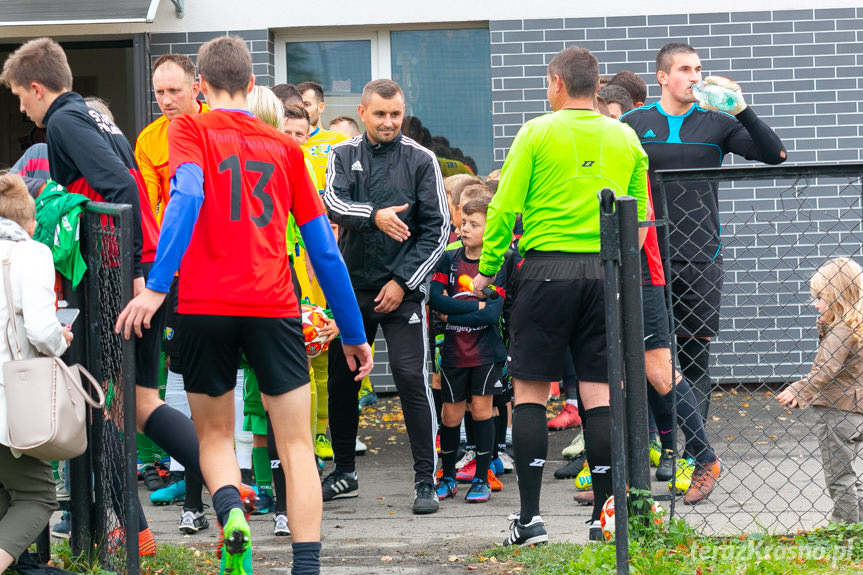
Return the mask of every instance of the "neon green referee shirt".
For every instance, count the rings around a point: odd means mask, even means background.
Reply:
[[[528,250],[582,253],[598,253],[600,249],[599,208],[598,191],[608,186],[618,195],[632,195],[638,199],[638,220],[644,220],[648,198],[648,158],[633,130],[623,123],[589,110],[565,109],[530,120],[520,129],[506,157],[497,191],[489,207],[479,272],[490,277],[499,270],[511,240],[517,213],[522,214],[523,234],[519,242],[519,251],[523,256]]]

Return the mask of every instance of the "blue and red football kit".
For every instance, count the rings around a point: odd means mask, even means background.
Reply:
[[[168,292],[174,272],[181,269],[177,308],[180,314],[280,318],[299,317],[299,308],[290,275],[285,237],[289,213],[293,215],[310,249],[309,254],[346,344],[362,344],[366,339],[352,287],[325,214],[325,210],[307,172],[301,150],[294,141],[243,110],[218,110],[205,114],[178,117],[168,126],[171,170],[171,200],[166,208],[156,260],[146,286],[158,292]]]

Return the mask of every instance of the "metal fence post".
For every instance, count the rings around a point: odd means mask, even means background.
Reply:
[[[82,229],[82,252],[88,267],[85,289],[87,367],[103,385],[109,399],[104,410],[94,411],[92,416],[87,476],[92,478],[92,491],[88,493],[86,510],[92,530],[91,553],[95,547],[101,567],[129,575],[137,575],[139,571],[135,408],[134,343],[125,341],[113,331],[114,321],[124,305],[132,296],[132,206],[92,202],[86,206]]]
[[[134,339],[130,341],[123,341],[122,362],[125,367],[123,375],[123,385],[124,409],[123,416],[125,459],[124,497],[127,538],[126,563],[127,575],[138,575],[140,565],[138,523],[137,459],[136,392],[135,345]],[[125,209],[120,211],[115,219],[115,225],[119,227],[121,273],[120,282],[122,289],[121,305],[124,305],[132,299],[133,271],[133,243],[132,224],[133,220],[131,207],[124,205]]]
[[[647,386],[644,357],[644,330],[642,310],[640,255],[637,199],[631,196],[623,196],[617,200],[617,211],[619,223],[621,290],[621,305],[626,406],[628,471],[631,490],[650,491],[650,476],[648,442]],[[633,505],[635,511],[647,512],[646,506]],[[643,498],[642,494],[632,493],[633,500]]]
[[[87,350],[88,356],[86,366],[99,383],[105,381],[101,359],[102,337],[100,322],[99,279],[101,265],[100,256],[100,233],[101,223],[98,217],[89,216],[84,219],[86,232],[85,257],[89,279],[86,283],[86,328],[88,341]],[[97,471],[99,463],[104,456],[104,419],[101,413],[90,410],[89,442],[88,449],[91,469],[89,471],[92,477],[92,504],[89,509],[92,539],[91,544],[96,546],[100,563],[105,564],[105,557],[107,553],[106,512],[106,488],[103,475]]]
[[[604,302],[606,323],[608,372],[610,403],[613,490],[615,503],[615,541],[618,575],[629,575],[628,529],[628,510],[626,495],[627,467],[626,454],[626,422],[622,382],[620,314],[618,297],[619,291],[619,268],[620,252],[618,218],[615,212],[615,194],[611,189],[605,188],[599,192],[600,210],[601,259],[603,263],[605,278]]]

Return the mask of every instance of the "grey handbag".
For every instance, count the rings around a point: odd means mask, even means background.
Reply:
[[[89,372],[80,365],[67,366],[61,359],[54,357],[21,358],[21,347],[13,305],[10,275],[10,261],[8,252],[2,262],[6,300],[9,312],[9,321],[6,326],[6,337],[12,359],[3,364],[2,369],[6,400],[9,447],[25,455],[49,461],[59,461],[73,458],[85,453],[87,446],[86,419],[86,403],[95,408],[104,408],[105,398],[102,388]],[[99,401],[95,402],[82,386],[82,374],[97,393]],[[12,338],[9,337],[9,323],[12,327]]]

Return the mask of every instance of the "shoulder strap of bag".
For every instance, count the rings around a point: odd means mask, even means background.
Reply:
[[[11,252],[15,247],[4,250],[2,261],[4,287],[8,312],[8,319],[5,328],[5,334],[11,357],[20,360],[21,358],[21,348],[19,336],[15,319],[15,312],[13,303],[13,299],[10,270],[11,264]],[[11,324],[12,328],[13,338],[9,338],[9,326]]]

